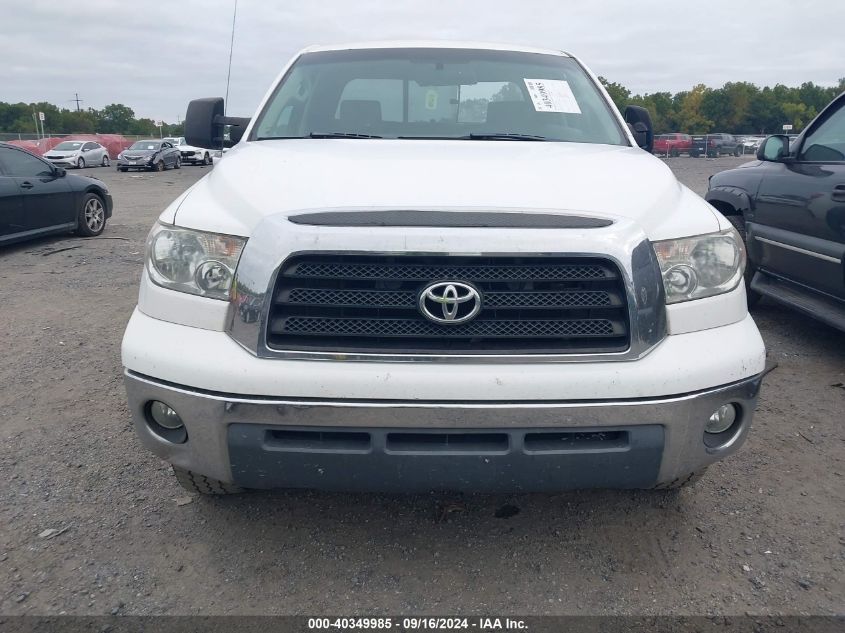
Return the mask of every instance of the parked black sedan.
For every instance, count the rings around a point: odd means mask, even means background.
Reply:
[[[98,179],[68,174],[61,168],[20,148],[0,142],[0,245],[44,235],[74,231],[83,236],[95,236],[101,234],[112,213],[112,199],[104,183]]]
[[[763,295],[792,307],[845,331],[845,92],[821,112],[792,143],[786,135],[769,136],[758,148],[757,160],[713,176],[705,199],[727,216],[745,238],[748,254],[746,277],[750,304]]]
[[[125,172],[130,169],[163,171],[171,167],[177,169],[181,168],[181,155],[179,149],[175,148],[173,144],[167,141],[157,140],[139,140],[118,155],[117,171]]]

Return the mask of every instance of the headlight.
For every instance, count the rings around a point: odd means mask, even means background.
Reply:
[[[245,238],[191,230],[157,223],[148,236],[147,243],[146,267],[153,282],[163,287],[191,294],[224,300],[228,299],[231,286],[240,255],[246,242]]]
[[[123,152],[121,152],[117,155],[117,159],[123,159]]]
[[[735,229],[731,228],[721,232],[673,240],[658,241],[653,244],[660,266],[668,304],[692,300],[716,295],[731,291],[739,284],[744,272],[746,260],[744,245],[741,238]]]

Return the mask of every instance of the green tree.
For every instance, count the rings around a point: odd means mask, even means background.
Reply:
[[[705,98],[710,90],[704,84],[698,84],[684,96],[680,103],[680,107],[678,111],[678,122],[679,128],[690,133],[697,134],[709,132],[713,125],[713,121],[707,118],[703,112],[703,105]]]
[[[134,110],[122,104],[111,104],[104,107],[100,113],[100,117],[98,123],[98,131],[104,133],[129,133],[135,122]]]

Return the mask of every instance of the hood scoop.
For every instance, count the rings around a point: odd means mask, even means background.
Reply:
[[[537,229],[588,229],[608,227],[614,223],[611,219],[548,213],[484,211],[403,210],[378,210],[374,211],[346,210],[334,211],[311,212],[288,216],[288,221],[301,225],[345,227],[433,227],[456,228],[514,228]]]

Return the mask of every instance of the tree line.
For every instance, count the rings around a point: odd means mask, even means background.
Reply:
[[[750,82],[730,82],[718,89],[699,84],[687,91],[650,93],[635,95],[621,84],[598,77],[621,112],[629,104],[643,106],[650,111],[656,133],[681,132],[696,134],[712,132],[725,132],[737,134],[768,134],[780,132],[784,124],[791,124],[797,133],[808,123],[836,96],[845,90],[845,77],[835,87],[823,87],[807,81],[798,87],[788,87],[782,84],[760,88]],[[0,103],[0,132],[15,133],[36,133],[34,113],[45,112],[44,130],[49,134],[90,133],[112,133],[132,135],[159,135],[153,119],[136,117],[132,108],[122,104],[110,104],[99,110],[92,108],[81,110],[61,108],[49,103]],[[177,136],[183,134],[183,124],[164,123],[160,132],[166,136]]]
[[[782,132],[784,123],[793,125],[793,132],[799,132],[835,97],[845,90],[845,78],[841,78],[837,86],[827,88],[807,81],[798,87],[788,87],[782,84],[760,88],[750,82],[730,82],[719,88],[711,88],[699,83],[690,90],[676,93],[660,92],[635,95],[621,84],[598,77],[621,112],[628,104],[646,107],[650,112],[656,133],[679,132],[698,134],[713,132],[724,132],[736,134],[770,134]]]
[[[36,119],[38,111],[45,114],[44,128],[45,134],[90,134],[95,133],[158,136],[160,131],[151,118],[137,118],[131,108],[122,104],[110,104],[101,109],[88,108],[78,110],[58,107],[46,102],[25,104],[0,102],[0,132],[15,133],[36,134]],[[163,136],[177,136],[182,134],[183,125],[164,123],[161,130]]]

